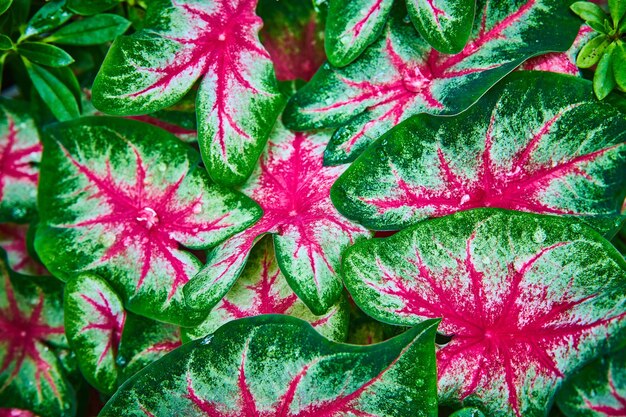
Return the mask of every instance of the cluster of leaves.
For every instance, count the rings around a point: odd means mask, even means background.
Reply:
[[[105,416],[483,416],[609,416],[626,415],[626,101],[623,95],[625,1],[602,4],[556,0],[328,0],[151,0],[57,0],[39,5],[26,0],[0,0],[0,62],[6,65],[0,117],[0,416],[44,417]]]

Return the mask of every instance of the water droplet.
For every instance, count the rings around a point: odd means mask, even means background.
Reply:
[[[213,334],[209,334],[201,340],[200,344],[202,345],[206,345],[210,344],[213,338]]]
[[[160,172],[165,172],[167,168],[167,165],[163,163],[160,163],[157,168]]]
[[[468,194],[463,195],[463,196],[460,201],[460,205],[463,205],[470,201],[470,195]]]
[[[483,263],[486,264],[490,264],[491,261],[489,257],[487,256],[486,255],[483,259]]]
[[[533,235],[533,240],[537,243],[541,243],[545,241],[546,237],[545,231],[540,227],[538,227],[535,231]]]
[[[224,33],[223,33],[218,36],[218,40],[223,42],[224,40],[225,42],[226,37]]]
[[[194,214],[198,214],[202,212],[202,203],[200,202],[196,202],[198,203],[195,203],[192,209],[192,211]]]

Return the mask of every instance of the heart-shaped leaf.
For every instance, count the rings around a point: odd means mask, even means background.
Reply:
[[[471,33],[474,20],[476,3],[472,0],[406,0],[409,15],[414,25],[421,35],[432,47],[440,52],[448,54],[455,54],[461,52],[465,46]]]
[[[223,417],[230,416],[268,416],[287,415],[295,417],[329,416],[359,416],[388,417],[413,415],[436,416],[436,374],[434,352],[434,338],[437,321],[429,320],[402,335],[384,343],[365,347],[337,344],[324,339],[305,321],[282,315],[266,315],[229,322],[207,338],[189,342],[149,367],[126,383],[112,398],[101,412],[100,417],[142,415],[160,417],[175,415]]]
[[[27,243],[29,230],[29,225],[25,225],[9,223],[0,224],[0,247],[7,253],[7,260],[9,268],[22,274],[36,276],[49,275],[44,266],[31,256],[29,252]]]
[[[589,364],[567,381],[557,395],[557,402],[560,409],[569,417],[601,417],[622,416],[626,415],[626,348],[611,355],[603,357]]]
[[[27,277],[9,272],[6,267],[6,259],[3,252],[0,262],[0,362],[0,404],[5,407],[29,410],[41,417],[60,417],[73,416],[75,412],[75,394],[67,379],[61,362],[55,354],[55,349],[68,349],[63,327],[62,284],[53,278]]]
[[[0,97],[0,222],[12,221],[23,222],[31,218],[36,211],[36,204],[38,175],[39,171],[38,166],[41,156],[42,148],[36,126],[33,120],[26,110],[26,106]]]
[[[382,37],[366,50],[361,57],[349,66],[339,69],[325,64],[309,83],[291,98],[283,117],[287,127],[298,130],[325,127],[337,127],[324,157],[327,164],[337,164],[352,161],[374,140],[400,122],[417,113],[454,114],[464,111],[498,81],[530,57],[548,52],[566,51],[571,45],[580,26],[577,18],[567,10],[566,2],[550,0],[515,0],[493,7],[485,0],[479,0],[478,14],[472,35],[464,50],[455,55],[444,55],[429,47],[427,43],[416,34],[412,27],[403,22],[404,14],[401,9],[392,15]]]
[[[121,383],[132,376],[151,363],[159,359],[180,346],[181,342],[180,328],[176,326],[152,320],[128,312],[126,317],[118,354],[117,363],[120,368],[119,381]]]
[[[47,131],[42,167],[41,193],[39,203],[41,222],[36,234],[35,247],[43,262],[53,274],[66,280],[83,271],[91,271],[105,278],[122,297],[130,311],[167,322],[195,324],[204,316],[195,316],[184,306],[181,288],[199,269],[202,264],[190,253],[180,249],[179,245],[193,249],[205,249],[247,227],[259,217],[260,211],[256,204],[242,195],[211,183],[205,171],[198,167],[199,157],[195,151],[167,132],[144,123],[116,118],[97,117],[56,125]]]
[[[212,333],[222,325],[232,320],[264,314],[284,314],[300,318],[307,321],[323,336],[334,341],[343,341],[346,337],[349,315],[347,302],[343,299],[332,308],[323,316],[315,316],[298,297],[289,286],[285,278],[279,269],[274,252],[274,245],[270,236],[265,236],[254,247],[242,273],[228,293],[220,301],[201,325],[193,329],[184,329],[183,335],[190,339],[196,339]]]
[[[283,99],[278,90],[269,55],[261,46],[257,34],[262,22],[255,14],[256,0],[215,1],[203,3],[189,1],[159,0],[150,4],[143,29],[130,36],[118,37],[112,46],[93,85],[93,101],[97,108],[110,114],[129,115],[150,113],[176,103],[200,77],[204,76],[198,94],[197,106],[199,137],[203,160],[214,181],[230,185],[243,182],[251,173],[273,124],[283,105]]]
[[[65,291],[65,330],[71,346],[76,353],[81,371],[89,383],[105,394],[112,394],[117,387],[118,368],[115,361],[124,324],[125,314],[122,301],[112,288],[101,278],[92,274],[83,274],[68,282]]]
[[[241,190],[260,204],[264,212],[263,216],[256,224],[216,247],[209,255],[207,264],[202,270],[185,288],[186,302],[194,308],[214,307],[233,284],[243,269],[250,251],[260,236],[266,233],[273,233],[277,260],[281,271],[294,291],[315,315],[324,315],[338,301],[342,293],[342,284],[338,274],[341,251],[357,239],[370,234],[366,229],[347,220],[336,211],[330,200],[330,187],[343,171],[345,167],[323,167],[322,155],[329,137],[328,132],[306,133],[292,133],[277,123],[257,169]]]
[[[469,110],[457,116],[443,118],[422,114],[401,124],[383,137],[349,168],[335,184],[331,194],[335,205],[341,213],[373,229],[397,230],[428,217],[437,217],[463,210],[480,207],[494,207],[539,213],[579,216],[607,234],[613,234],[625,216],[620,214],[626,190],[626,117],[611,105],[600,103],[594,98],[590,82],[570,76],[541,72],[519,72],[492,90]]]
[[[626,336],[626,263],[619,253],[595,231],[575,220],[495,209],[477,209],[423,222],[383,240],[377,239],[358,243],[347,251],[343,265],[344,281],[355,301],[361,308],[376,319],[393,324],[408,325],[418,323],[426,318],[443,317],[439,330],[452,340],[438,350],[439,398],[443,404],[478,406],[487,415],[528,417],[544,415],[560,382],[583,364],[620,343]]]
[[[273,63],[278,81],[290,81],[298,79],[308,81],[324,62],[326,58],[324,50],[324,23],[321,16],[309,1],[290,1],[260,0],[257,9],[258,15],[263,19],[264,25],[259,35],[262,43],[269,53]]]

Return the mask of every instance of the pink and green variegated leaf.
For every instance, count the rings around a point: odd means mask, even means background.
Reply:
[[[31,218],[36,211],[37,188],[39,165],[42,149],[36,125],[23,104],[10,100],[0,98],[0,222],[23,222]]]
[[[460,52],[464,49],[472,31],[476,5],[475,0],[405,0],[409,16],[419,33],[433,48],[442,53],[449,54],[455,54]]]
[[[205,1],[183,0],[157,0],[150,4],[143,29],[130,36],[119,36],[111,47],[93,86],[93,100],[96,107],[104,112],[121,115],[133,115],[153,112],[174,104],[190,89],[196,80],[203,77],[198,93],[197,103],[198,131],[203,160],[214,181],[230,185],[243,182],[251,173],[262,150],[270,130],[283,105],[283,98],[278,91],[270,57],[259,41],[258,34],[262,21],[255,14],[256,0]]]
[[[394,324],[411,325],[428,318],[443,317],[439,331],[450,336],[451,341],[438,350],[439,397],[442,404],[476,406],[488,415],[527,417],[544,416],[559,385],[579,367],[619,344],[626,336],[626,262],[610,244],[591,228],[571,219],[495,209],[477,209],[419,223],[389,238],[358,243],[347,251],[343,265],[344,280],[356,303],[376,319]]]
[[[337,67],[342,67],[347,65],[360,55],[371,44],[380,36],[393,4],[393,0],[329,0],[329,7],[325,35],[325,50],[331,64]]]
[[[119,379],[119,383],[123,382],[138,372],[151,363],[156,361],[181,345],[181,341],[180,328],[170,324],[154,321],[128,312],[125,322],[119,348],[117,362],[120,368]]]
[[[572,46],[566,52],[555,52],[535,57],[524,62],[519,68],[521,70],[536,70],[553,72],[577,76],[581,75],[579,69],[576,65],[576,58],[581,48],[592,38],[597,34],[587,25],[582,25]]]
[[[227,294],[213,309],[208,317],[200,326],[190,329],[183,329],[183,336],[187,339],[197,339],[214,332],[222,325],[233,320],[265,314],[283,314],[297,317],[309,322],[321,335],[328,339],[339,342],[344,341],[347,333],[349,314],[347,301],[343,298],[323,316],[315,316],[298,297],[289,286],[285,278],[280,271],[274,252],[274,246],[271,236],[266,236],[256,244],[241,275]]]
[[[92,274],[82,274],[67,283],[65,291],[65,331],[71,346],[77,356],[81,372],[90,384],[102,392],[109,395],[113,393],[117,387],[118,370],[116,359],[125,319],[125,313],[122,301],[115,291],[101,278]]]
[[[458,211],[481,207],[493,207],[546,214],[578,216],[608,235],[614,234],[624,217],[620,210],[626,193],[626,117],[611,105],[598,102],[593,95],[591,82],[570,76],[543,72],[519,72],[492,90],[470,109],[460,115],[445,118],[426,115],[419,115],[394,128],[363,154],[336,182],[331,193],[335,205],[341,213],[373,229],[397,230],[426,218],[444,216]]]
[[[233,284],[242,271],[250,251],[260,236],[266,233],[273,234],[277,262],[282,273],[293,290],[315,315],[324,315],[335,305],[341,296],[343,288],[338,272],[342,250],[359,238],[371,235],[365,228],[349,221],[338,213],[330,201],[330,187],[346,167],[324,167],[322,156],[329,137],[328,132],[293,133],[287,130],[277,122],[258,167],[241,190],[261,205],[264,214],[256,224],[216,247],[209,255],[207,264],[202,270],[185,288],[186,302],[194,308],[210,308],[215,306]]]
[[[25,410],[0,408],[0,417],[36,417],[32,412]]]
[[[603,357],[587,365],[566,382],[557,395],[557,403],[560,409],[569,417],[603,417],[626,416],[626,349],[622,349],[611,355]]]
[[[485,416],[479,409],[473,408],[466,408],[459,410],[451,414],[450,417],[485,417]]]
[[[200,270],[201,262],[184,248],[205,249],[244,229],[255,221],[261,213],[258,205],[244,196],[212,183],[203,169],[198,166],[199,157],[194,150],[167,132],[144,123],[116,118],[99,117],[59,124],[47,130],[42,165],[41,193],[39,200],[41,222],[36,234],[35,247],[43,262],[53,274],[67,280],[81,272],[91,271],[106,279],[123,299],[128,310],[159,320],[179,324],[196,325],[205,315],[195,314],[185,307],[181,287]]]
[[[37,276],[50,275],[43,265],[31,256],[29,252],[27,243],[29,231],[29,225],[16,224],[12,223],[4,223],[0,225],[0,246],[6,253],[9,268],[16,272],[27,275]]]
[[[291,0],[278,2],[274,0],[260,0],[257,9],[258,15],[262,18],[264,25],[259,35],[263,45],[269,53],[273,63],[276,76],[279,81],[292,81],[298,79],[308,81],[325,61],[326,57],[324,50],[324,24],[321,14],[317,12],[310,1]]]
[[[62,284],[58,281],[47,277],[28,277],[11,272],[7,269],[5,256],[2,252],[0,263],[0,403],[4,407],[29,410],[41,417],[74,416],[76,399],[74,391],[67,379],[63,366],[55,352],[68,349],[63,326]]]
[[[437,415],[434,338],[438,321],[429,319],[402,335],[384,343],[364,347],[334,343],[322,337],[306,321],[283,315],[264,315],[230,322],[205,338],[187,343],[129,380],[112,398],[101,412],[100,417],[150,416],[161,417],[175,415],[220,417],[235,416],[346,417],[350,416],[387,417],[417,415],[433,417]]]
[[[291,98],[283,116],[287,127],[298,130],[325,127],[337,127],[326,151],[325,160],[326,164],[338,164],[352,161],[378,137],[402,121],[418,113],[441,114],[456,114],[468,108],[498,81],[530,57],[552,51],[565,51],[570,47],[579,28],[579,20],[569,12],[565,1],[545,0],[518,0],[498,3],[497,7],[485,0],[478,0],[479,12],[469,42],[460,53],[453,55],[442,54],[432,48],[416,34],[411,26],[403,23],[404,13],[394,10],[382,37],[366,50],[361,57],[349,66],[339,69],[325,64],[309,83]]]

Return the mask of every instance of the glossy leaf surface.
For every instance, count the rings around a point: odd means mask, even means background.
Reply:
[[[132,115],[150,113],[176,103],[200,77],[204,77],[198,93],[197,107],[199,135],[203,159],[213,180],[230,185],[243,182],[252,171],[272,126],[283,105],[283,99],[278,91],[269,54],[261,45],[257,35],[262,22],[255,14],[256,0],[214,1],[207,2],[159,0],[150,4],[143,29],[130,36],[119,37],[113,44],[94,83],[93,100],[96,107],[104,112],[121,115]]]
[[[338,213],[330,201],[330,187],[343,171],[345,167],[323,167],[322,156],[329,135],[325,132],[292,133],[277,123],[258,168],[241,190],[260,204],[264,212],[263,216],[256,224],[219,245],[209,254],[207,264],[202,270],[185,288],[186,300],[191,307],[215,306],[233,284],[243,269],[251,249],[261,235],[268,233],[273,234],[278,265],[292,288],[315,315],[323,315],[338,301],[342,292],[341,280],[337,274],[342,250],[357,239],[370,234],[366,229],[349,221]]]
[[[372,142],[392,127],[411,116],[419,113],[442,114],[456,114],[468,108],[499,80],[530,57],[548,52],[568,50],[579,28],[577,17],[568,11],[565,2],[550,0],[518,0],[491,7],[491,3],[481,0],[470,40],[460,54],[444,55],[433,49],[415,33],[414,29],[403,21],[404,14],[401,9],[392,15],[382,37],[366,50],[360,58],[345,68],[338,69],[325,64],[310,82],[290,100],[283,117],[288,128],[307,129],[323,127],[337,127],[325,155],[326,164],[338,164],[352,161]]]
[[[37,183],[42,149],[37,128],[32,118],[27,112],[24,105],[20,105],[8,100],[0,99],[0,221],[4,222],[11,221],[23,222],[30,218],[36,211]]]
[[[609,417],[626,415],[626,348],[611,355],[603,357],[589,364],[564,384],[557,397],[558,406],[569,417]]]
[[[168,322],[193,324],[199,320],[185,308],[181,291],[183,286],[200,268],[200,262],[181,246],[193,249],[205,249],[250,225],[261,214],[257,206],[244,196],[213,184],[204,170],[198,167],[199,157],[195,151],[168,133],[150,125],[128,120],[99,117],[58,125],[48,130],[42,165],[42,194],[39,200],[41,223],[37,231],[35,246],[44,263],[56,276],[67,279],[83,271],[91,271],[105,278],[122,297],[130,311]]]
[[[43,417],[73,416],[75,411],[75,394],[67,379],[61,362],[55,353],[55,349],[67,349],[63,325],[62,286],[59,282],[51,278],[34,278],[11,273],[7,269],[3,253],[0,262],[0,277],[2,281],[0,291],[0,403],[4,407],[11,407],[33,411],[37,415]]]
[[[111,287],[101,278],[92,274],[82,274],[68,282],[65,291],[65,328],[71,347],[76,353],[81,371],[90,384],[106,394],[112,394],[117,386],[118,368],[115,361],[126,315],[123,306],[123,302]]]
[[[279,269],[274,252],[274,246],[271,236],[266,236],[258,242],[252,250],[249,258],[241,275],[225,297],[221,299],[204,322],[199,326],[191,330],[185,329],[184,335],[188,338],[200,338],[212,333],[225,323],[237,319],[265,314],[283,314],[293,316],[307,321],[323,336],[331,340],[340,342],[345,340],[348,323],[348,312],[347,303],[343,298],[323,316],[315,316],[297,296],[289,286],[285,278]]]
[[[125,384],[103,409],[100,417],[140,415],[163,417],[172,415],[224,417],[229,416],[384,416],[388,417],[412,415],[436,416],[436,375],[433,343],[437,322],[430,320],[390,341],[369,347],[361,347],[337,344],[324,339],[305,322],[288,316],[268,315],[230,322],[206,338],[188,343],[149,367]],[[391,396],[399,400],[389,402]]]
[[[617,347],[626,335],[626,263],[620,254],[596,232],[579,222],[561,218],[495,209],[478,209],[423,222],[386,239],[361,242],[348,249],[343,266],[344,280],[356,303],[375,319],[394,324],[412,325],[426,318],[443,317],[439,331],[451,337],[451,341],[438,350],[439,398],[443,404],[477,406],[487,415],[510,416],[544,416],[560,383],[582,365],[611,348]]]
[[[591,85],[588,81],[560,74],[520,72],[510,77],[510,81],[495,88],[469,110],[458,116],[443,118],[426,115],[416,116],[389,132],[348,169],[336,183],[332,191],[333,202],[343,214],[373,229],[397,230],[428,217],[437,217],[463,210],[481,207],[494,207],[538,213],[579,216],[605,233],[613,233],[624,217],[620,214],[626,191],[626,119],[614,106],[599,103],[593,96]]]

